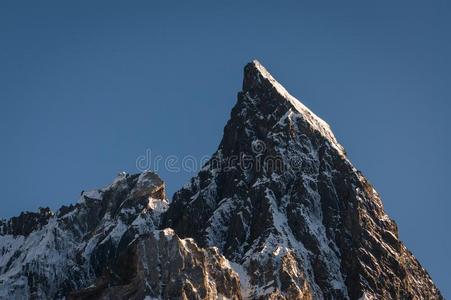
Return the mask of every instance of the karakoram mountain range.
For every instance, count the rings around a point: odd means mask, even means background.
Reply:
[[[108,187],[83,192],[78,203],[53,211],[44,207],[37,212],[23,212],[19,216],[0,221],[0,299],[444,299],[427,272],[400,240],[396,223],[385,213],[380,196],[363,174],[354,167],[328,125],[288,92],[259,62],[254,60],[245,66],[243,84],[217,150],[197,174],[169,200],[165,192],[165,184],[156,173],[149,171],[137,174],[120,173]]]

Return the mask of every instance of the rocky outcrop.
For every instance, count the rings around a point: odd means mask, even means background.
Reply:
[[[6,221],[0,219],[0,234],[5,235],[16,235],[28,236],[32,232],[40,229],[47,224],[49,220],[53,214],[49,208],[39,208],[38,212],[23,212],[17,217],[13,217]]]
[[[172,227],[181,237],[192,237],[202,246],[216,246],[233,262],[242,267],[249,283],[247,296],[254,299],[357,299],[361,297],[368,299],[441,299],[440,293],[425,270],[399,240],[396,223],[385,214],[379,195],[367,180],[349,161],[343,148],[336,140],[328,125],[292,96],[276,81],[260,63],[255,61],[245,66],[243,86],[224,131],[224,135],[218,150],[191,183],[176,193],[169,209],[164,217],[164,226]]]
[[[238,275],[231,268],[228,262],[219,252],[217,248],[209,248],[205,249],[199,248],[193,240],[189,239],[182,240],[170,229],[155,231],[151,234],[138,237],[118,257],[111,265],[111,269],[99,279],[95,285],[85,289],[71,293],[70,298],[77,299],[143,299],[147,296],[153,299],[241,299],[240,283]]]

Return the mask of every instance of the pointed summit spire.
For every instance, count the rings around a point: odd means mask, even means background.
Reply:
[[[267,72],[265,68],[262,66],[258,60],[255,59],[245,65],[244,69],[243,88],[242,86],[243,91],[250,89],[256,85],[256,84],[261,83],[260,79],[261,75],[261,72],[262,68]]]
[[[192,238],[201,246],[215,246],[231,262],[231,266],[240,274],[246,299],[390,299],[394,298],[443,299],[427,273],[399,240],[396,224],[385,214],[380,197],[365,177],[351,164],[326,123],[285,90],[257,60],[245,65],[243,85],[224,131],[223,138],[217,150],[195,178],[176,193],[164,218],[163,227],[172,227],[179,236]]]
[[[278,93],[285,97],[290,97],[295,98],[288,93],[288,92],[270,73],[258,60],[254,59],[244,67],[243,91],[259,86],[267,86],[267,87],[271,86],[276,89]]]
[[[242,91],[247,97],[253,101],[256,100],[267,102],[268,101],[280,101],[282,104],[287,106],[287,111],[290,110],[294,113],[299,115],[302,119],[306,121],[313,130],[318,132],[329,141],[332,146],[342,155],[345,156],[345,150],[337,141],[329,125],[314,113],[300,101],[289,93],[270,73],[258,60],[254,59],[244,67],[244,74]]]

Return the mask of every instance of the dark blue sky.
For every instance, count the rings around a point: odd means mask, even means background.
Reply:
[[[178,3],[150,1],[135,2],[91,1],[54,2],[44,1],[1,1],[0,6],[0,161],[1,217],[9,217],[23,210],[35,210],[40,206],[58,207],[78,200],[80,191],[108,184],[119,171],[138,172],[134,161],[149,148],[153,155],[202,156],[214,153],[241,84],[243,65],[253,58],[258,58],[286,88],[329,123],[357,168],[363,171],[382,196],[387,212],[398,222],[401,238],[428,270],[447,298],[451,297],[451,265],[449,169],[451,165],[449,151],[450,147],[451,25],[451,5],[449,1],[392,1],[318,2],[273,2],[255,1]],[[188,180],[192,173],[160,171],[170,195]]]

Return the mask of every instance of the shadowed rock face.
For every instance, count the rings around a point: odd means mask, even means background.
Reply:
[[[48,220],[52,217],[52,213],[49,208],[39,208],[39,212],[23,212],[17,217],[13,217],[7,221],[0,220],[0,234],[7,235],[20,235],[27,236],[32,232],[40,229],[48,223]]]
[[[245,67],[243,86],[224,131],[224,135],[218,150],[190,184],[176,193],[169,209],[164,216],[164,226],[171,227],[182,237],[192,237],[202,246],[217,246],[231,261],[242,266],[247,272],[249,284],[247,292],[251,298],[298,299],[356,299],[362,297],[378,299],[440,299],[441,295],[424,269],[399,240],[396,224],[385,213],[378,194],[364,176],[351,165],[342,146],[338,144],[328,125],[288,93],[258,62],[254,61]]]
[[[175,194],[171,205],[166,200],[163,181],[153,172],[131,175],[122,173],[106,188],[82,193],[79,204],[61,207],[55,214],[48,209],[41,209],[36,213],[24,213],[9,220],[0,221],[0,299],[150,299],[266,299],[443,299],[427,273],[399,240],[396,224],[385,213],[378,194],[364,176],[351,165],[343,148],[336,140],[328,125],[287,92],[258,62],[254,61],[245,67],[243,86],[225,129],[219,149],[191,182]]]

